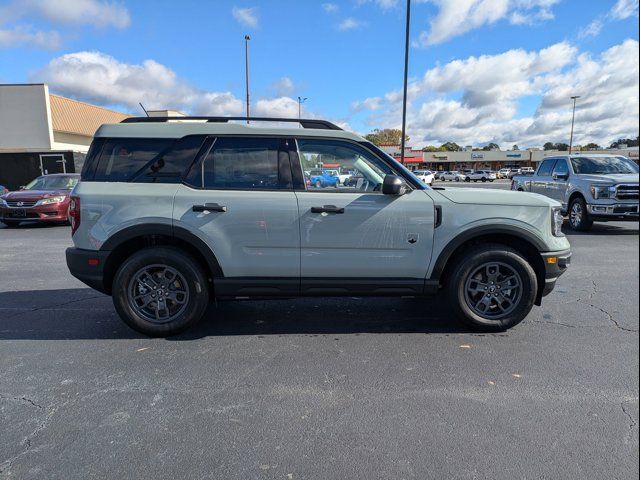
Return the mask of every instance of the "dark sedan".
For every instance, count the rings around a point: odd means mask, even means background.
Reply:
[[[70,192],[80,179],[80,174],[52,174],[39,177],[18,191],[6,193],[0,197],[0,220],[9,227],[14,227],[23,221],[34,221],[58,223],[67,223],[70,197]]]

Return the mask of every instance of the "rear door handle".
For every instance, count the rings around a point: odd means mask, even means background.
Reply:
[[[314,213],[328,213],[343,214],[345,210],[344,208],[340,208],[335,206],[336,205],[325,205],[321,207],[311,207],[311,212]]]
[[[192,212],[204,212],[208,211],[215,212],[227,212],[227,207],[216,203],[206,203],[203,205],[192,205]]]

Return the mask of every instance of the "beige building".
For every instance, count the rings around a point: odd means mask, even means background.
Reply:
[[[105,123],[118,123],[129,115],[49,93],[47,84],[0,84],[0,184],[13,189],[42,174],[79,171],[95,132],[99,126]]]

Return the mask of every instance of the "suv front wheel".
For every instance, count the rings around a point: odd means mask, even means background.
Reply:
[[[488,331],[502,331],[512,327],[521,322],[532,309],[537,293],[538,288],[536,275],[532,267],[520,253],[506,246],[497,244],[483,244],[471,248],[462,254],[453,266],[446,284],[450,302],[458,318],[467,325],[477,330]]]
[[[208,305],[207,278],[201,267],[191,256],[176,248],[170,247],[152,247],[139,251],[127,258],[117,271],[113,281],[112,295],[115,307],[120,317],[132,328],[148,336],[168,336],[177,334],[196,324],[203,316]]]

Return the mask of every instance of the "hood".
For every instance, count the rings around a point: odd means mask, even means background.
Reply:
[[[39,199],[48,198],[54,196],[67,196],[70,194],[70,190],[21,190],[19,191],[10,192],[2,197],[7,200],[16,200]]]
[[[547,197],[537,194],[525,192],[492,189],[470,188],[450,188],[443,190],[436,190],[437,193],[442,195],[452,202],[461,204],[490,205],[527,206],[538,207],[543,207],[560,206],[560,203]]]
[[[609,174],[605,175],[585,174],[579,175],[579,178],[584,181],[592,182],[597,183],[609,183],[613,184],[626,183],[639,183],[639,174]]]

